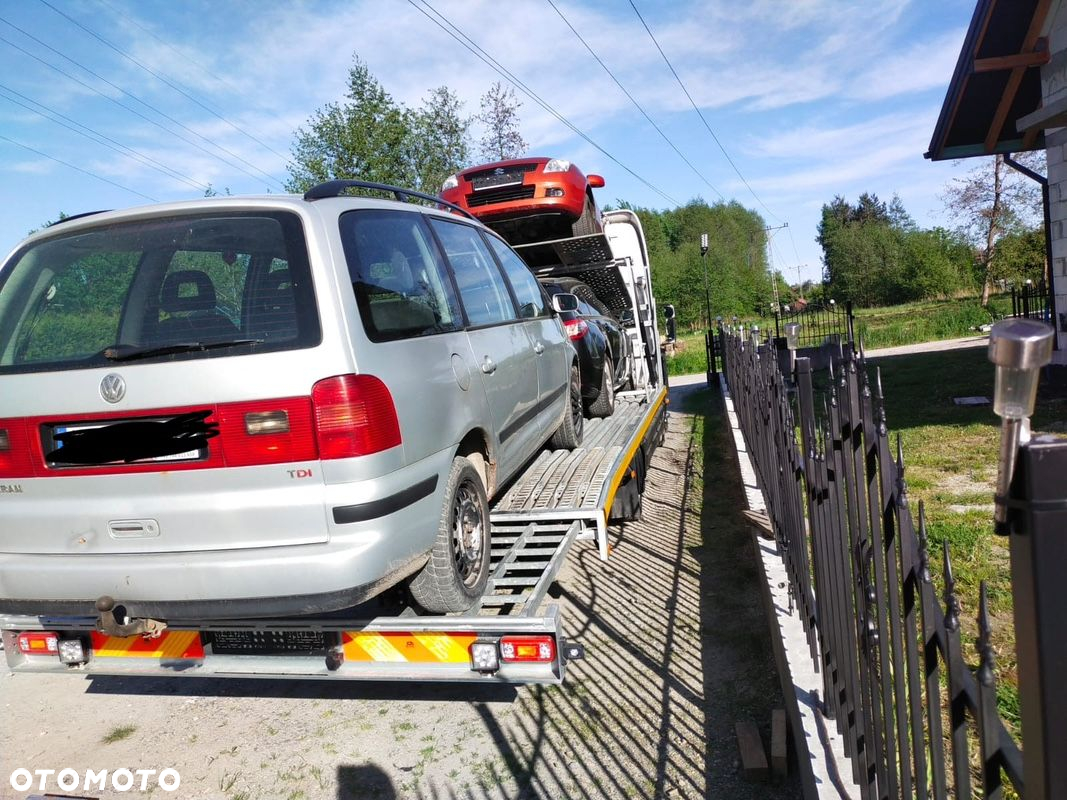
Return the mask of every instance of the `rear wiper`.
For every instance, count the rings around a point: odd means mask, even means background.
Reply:
[[[123,344],[114,345],[103,350],[101,355],[112,361],[127,361],[177,353],[204,351],[214,349],[263,343],[264,339],[250,338],[245,338],[213,342],[188,342],[152,347],[141,347]]]

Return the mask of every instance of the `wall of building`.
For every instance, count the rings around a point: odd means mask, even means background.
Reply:
[[[1067,145],[1067,127],[1046,133],[1048,171],[1052,254],[1051,269],[1057,316],[1067,320],[1067,162],[1064,157],[1064,150]],[[1060,321],[1056,319],[1058,349],[1053,356],[1057,363],[1067,364],[1067,333]]]
[[[1046,152],[1048,172],[1052,252],[1051,276],[1057,314],[1067,321],[1067,160],[1065,152],[1067,145],[1067,127],[1046,131]],[[1067,6],[1059,0],[1052,9],[1048,30],[1050,61],[1041,68],[1043,106],[1067,97]],[[1057,319],[1055,325],[1057,329],[1058,349],[1054,354],[1054,361],[1067,365],[1067,327]]]

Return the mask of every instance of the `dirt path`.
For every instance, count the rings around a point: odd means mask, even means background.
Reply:
[[[901,346],[874,349],[866,351],[865,356],[869,358],[904,355],[915,353],[931,352],[982,347],[988,346],[989,340],[989,334],[961,338],[933,341]]]
[[[8,783],[14,769],[176,769],[182,777],[179,791],[112,793],[103,796],[289,800],[329,798],[701,798],[768,798],[800,796],[794,785],[747,784],[738,772],[734,722],[747,715],[766,730],[771,708],[781,703],[766,638],[766,624],[754,589],[751,551],[737,517],[740,487],[727,459],[716,462],[716,416],[678,414],[684,396],[700,387],[675,389],[666,443],[651,464],[644,521],[613,529],[613,557],[603,564],[589,543],[577,543],[553,592],[563,609],[567,634],[586,644],[587,660],[572,664],[564,687],[487,687],[269,681],[82,678],[71,676],[0,675],[0,797],[25,798]],[[694,445],[693,425],[707,425],[709,442],[703,453]],[[709,482],[701,489],[698,469],[706,458]]]

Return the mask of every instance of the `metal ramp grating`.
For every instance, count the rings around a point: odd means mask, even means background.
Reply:
[[[536,518],[537,514],[551,514],[557,521],[572,510],[577,518],[588,519],[596,511],[604,486],[612,477],[647,407],[644,398],[630,398],[618,397],[614,414],[610,418],[586,420],[582,447],[572,450],[544,451],[493,507],[493,515],[501,523],[503,515],[528,514]]]
[[[492,531],[491,572],[486,589],[477,607],[471,611],[480,615],[509,615],[532,616],[536,614],[563,561],[568,548],[582,528],[581,521],[568,522],[510,523],[493,524]]]

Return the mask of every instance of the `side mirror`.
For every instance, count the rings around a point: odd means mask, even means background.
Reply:
[[[573,312],[578,310],[579,305],[579,301],[576,295],[569,293],[562,293],[553,295],[552,300],[552,307],[557,312]]]
[[[605,185],[605,180],[601,175],[591,174],[587,176],[588,185],[592,188],[603,188]]]

